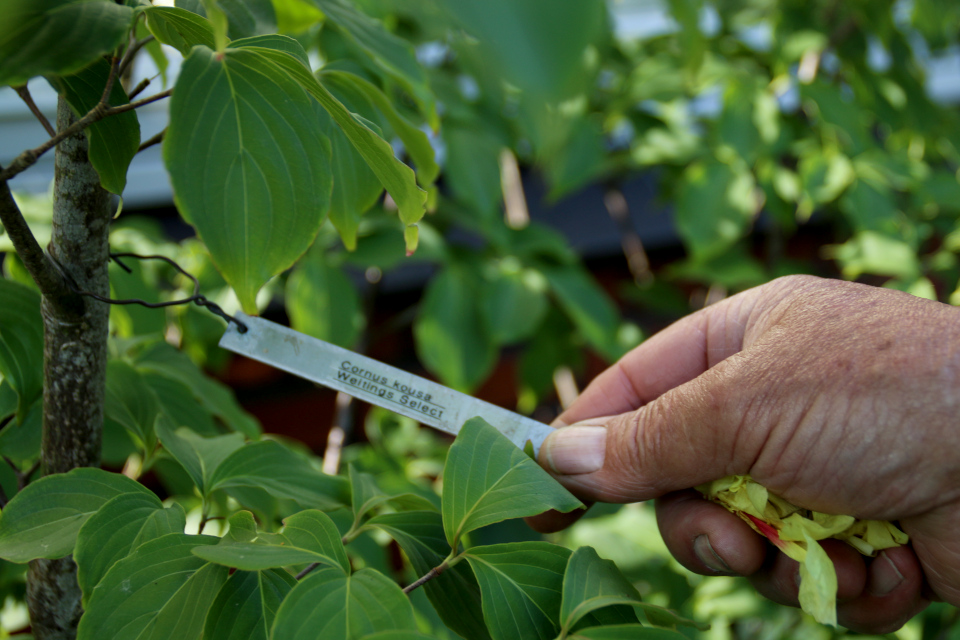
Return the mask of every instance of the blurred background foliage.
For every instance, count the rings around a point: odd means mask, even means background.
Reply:
[[[349,69],[385,91],[403,118],[428,132],[441,172],[420,228],[420,248],[407,258],[395,207],[357,154],[332,134],[338,173],[330,221],[300,263],[263,289],[257,301],[265,315],[289,320],[297,330],[415,368],[397,346],[411,340],[420,365],[442,382],[468,392],[489,388],[491,375],[507,362],[514,390],[506,404],[549,421],[583,382],[666,323],[723,297],[788,273],[809,273],[858,280],[960,305],[960,111],[960,5],[950,0],[609,0],[353,0],[389,38],[360,39],[304,0],[235,0],[249,20],[230,25],[239,37],[277,28],[300,41],[327,75]],[[618,564],[649,600],[713,625],[703,638],[830,638],[845,635],[757,597],[744,579],[695,577],[670,558],[658,535],[651,505],[601,507],[555,540],[574,546],[588,543]],[[341,459],[374,474],[388,493],[412,490],[434,498],[447,442],[409,420],[374,409],[364,419],[343,405],[335,419],[347,444]],[[225,353],[214,347],[224,328],[220,320],[194,307],[173,307],[166,312],[114,306],[111,310],[115,355],[134,354],[161,335],[209,371],[231,371]],[[583,213],[613,219],[623,252],[587,265],[548,217],[530,221],[530,185],[541,185],[547,202],[563,202],[588,188],[601,190],[603,207]],[[231,311],[237,302],[198,241],[172,238],[156,219],[123,213],[111,233],[112,250],[168,255],[199,278],[202,293]],[[142,263],[112,274],[113,297],[155,301],[184,295],[187,284],[163,263]],[[956,609],[936,604],[894,636],[903,640],[960,638]],[[411,157],[396,135],[397,122],[353,86],[338,86],[330,84],[343,103],[382,131],[400,157]],[[359,564],[409,573],[390,541],[372,536],[349,546]],[[104,458],[109,465],[129,466],[139,447],[120,426],[106,425]],[[42,245],[51,205],[43,196],[17,196]],[[474,543],[535,536],[519,522],[475,532]],[[182,470],[163,458],[153,468],[169,495],[183,493]],[[421,287],[411,303],[384,318],[376,313],[390,291]],[[22,576],[17,566],[1,565],[0,590],[22,597]],[[2,235],[5,277],[32,284]],[[419,599],[422,623],[439,638],[454,637]],[[654,188],[656,197],[638,204],[629,196],[637,180]],[[651,243],[644,229],[665,222],[672,240]],[[285,506],[265,499],[261,515],[278,519]],[[939,85],[931,84],[931,69],[951,66]],[[166,70],[160,47],[149,51]]]

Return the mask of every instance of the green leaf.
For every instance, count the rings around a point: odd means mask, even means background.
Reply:
[[[430,640],[430,637],[417,632],[407,631],[383,631],[372,634],[363,637],[362,640]]]
[[[357,471],[352,463],[349,467],[349,476],[351,488],[351,503],[354,516],[354,527],[358,527],[364,516],[379,506],[389,503],[402,510],[435,510],[433,504],[425,498],[411,493],[396,495],[387,495],[380,490],[373,475]]]
[[[217,0],[217,6],[225,16],[230,27],[226,33],[232,40],[277,32],[277,16],[273,9],[273,3],[268,0]],[[204,9],[202,3],[196,0],[177,0],[176,6],[181,7],[205,17],[207,13]]]
[[[293,576],[282,570],[271,569],[257,572],[235,571],[221,589],[208,613],[203,638],[207,640],[268,640],[275,613],[280,603],[297,583]]]
[[[500,75],[523,92],[532,94],[532,101],[558,100],[572,95],[585,88],[590,76],[585,60],[585,50],[603,35],[607,18],[605,4],[598,0],[528,0],[524,2],[501,0],[478,3],[467,0],[443,0],[442,5],[446,6],[467,32],[477,39],[481,58],[487,67],[483,72]]]
[[[442,507],[444,529],[448,543],[455,548],[462,535],[480,527],[508,519],[535,515],[551,509],[566,512],[583,507],[582,503],[558,483],[545,471],[498,431],[478,416],[466,422],[449,450],[443,473],[444,485]]]
[[[379,68],[411,94],[431,126],[437,129],[439,122],[432,94],[429,90],[425,71],[417,61],[413,48],[409,43],[387,31],[380,22],[360,12],[348,3],[341,0],[313,0],[314,4],[321,9],[329,20],[339,26],[349,38],[365,52]]]
[[[98,640],[106,637],[115,640],[158,640],[168,638],[199,638],[209,608],[229,574],[225,567],[208,564],[190,552],[197,546],[217,544],[218,539],[210,536],[196,536],[174,533],[145,543],[131,555],[116,563],[107,573],[92,594],[78,628],[77,640]]]
[[[303,506],[329,510],[342,506],[346,503],[348,486],[346,480],[340,477],[327,475],[315,469],[306,460],[275,441],[265,440],[260,442],[250,443],[231,454],[217,467],[210,481],[208,491],[238,487],[260,488],[277,498],[287,498],[295,500]]]
[[[208,489],[214,472],[221,462],[244,445],[244,436],[240,434],[231,434],[208,438],[197,435],[187,428],[172,429],[168,420],[157,420],[156,432],[165,450],[176,459],[187,472],[204,497],[209,493]]]
[[[170,533],[182,533],[186,524],[186,517],[183,508],[177,505],[165,510],[157,496],[137,492],[118,495],[105,503],[79,530],[74,557],[78,567],[77,580],[83,594],[83,604],[87,606],[93,590],[114,564],[127,556],[142,543]]]
[[[141,376],[144,382],[154,393],[157,397],[161,413],[167,417],[172,425],[179,427],[187,427],[192,431],[200,435],[207,436],[219,435],[220,431],[215,424],[212,412],[195,397],[193,389],[186,383],[150,370],[141,371]]]
[[[140,141],[140,127],[136,112],[130,110],[93,123],[85,131],[89,144],[89,160],[99,175],[103,189],[122,196],[126,183],[127,170],[139,147]],[[110,63],[102,59],[72,75],[52,78],[51,83],[64,97],[79,119],[97,104],[102,96],[110,71]],[[129,102],[121,82],[114,82],[109,99],[110,106],[120,106]]]
[[[21,423],[16,420],[10,420],[0,432],[0,452],[5,458],[21,464],[38,459],[40,455],[42,436],[43,402],[42,398],[38,398],[29,409]],[[0,412],[0,420],[13,415],[18,399],[8,382],[4,381],[0,387],[0,405],[4,405],[10,409],[9,413]]]
[[[337,528],[329,516],[317,510],[307,510],[286,518],[284,531],[277,535],[263,535],[255,542],[240,542],[226,540],[218,546],[196,548],[195,553],[208,561],[246,571],[254,571],[317,562],[339,568],[347,574],[350,570],[350,565]]]
[[[130,27],[134,12],[132,8],[107,0],[5,0],[0,6],[0,85],[24,85],[32,77],[43,75],[61,75],[76,72],[103,55],[112,51],[123,41]]]
[[[169,170],[178,208],[204,241],[216,266],[236,292],[246,312],[256,313],[256,294],[266,281],[291,266],[312,243],[326,215],[331,190],[329,141],[318,131],[316,106],[276,60],[277,56],[306,72],[306,68],[289,53],[256,47],[230,49],[219,55],[205,47],[196,47],[185,60],[170,105],[170,123],[164,145],[164,159]]]
[[[154,427],[159,411],[159,404],[156,396],[134,367],[121,360],[112,360],[107,363],[106,384],[106,397],[104,409],[105,416],[120,424],[139,440],[139,446],[146,452],[152,452],[156,439]]]
[[[40,396],[42,390],[43,354],[43,327],[40,312],[40,296],[36,291],[6,279],[0,279],[0,374],[18,395],[17,421],[22,423],[35,399]]]
[[[504,259],[498,263],[488,276],[481,289],[481,309],[492,338],[496,344],[503,345],[518,342],[532,337],[545,318],[549,305],[546,294],[547,282],[542,274],[531,269],[523,269],[518,260]]]
[[[436,375],[447,385],[466,392],[472,390],[484,380],[495,365],[498,353],[481,315],[479,300],[479,283],[474,273],[462,266],[451,265],[432,278],[427,287],[413,328],[418,356],[426,368]]]
[[[365,322],[359,295],[350,279],[339,269],[328,264],[322,256],[311,253],[293,271],[287,281],[285,302],[292,326],[295,330],[338,345],[345,348],[352,348],[356,343]]]
[[[330,219],[340,235],[345,247],[352,252],[356,247],[357,233],[362,215],[376,203],[383,191],[380,181],[359,152],[332,118],[325,111],[320,119],[320,128],[331,141],[334,186],[331,198]],[[329,86],[333,95],[369,128],[382,137],[382,132],[374,122],[379,121],[377,109],[367,97],[345,83],[337,84],[328,76],[324,74],[324,84]]]
[[[483,620],[480,591],[475,577],[468,563],[458,563],[422,587],[444,624],[467,640],[491,640]],[[404,551],[418,576],[426,575],[432,568],[440,565],[450,552],[450,548],[446,541],[440,514],[432,511],[380,514],[368,521],[364,528],[378,528],[390,535]]]
[[[108,501],[118,495],[129,493],[153,496],[149,490],[125,476],[91,468],[78,468],[67,473],[47,476],[31,483],[10,500],[0,516],[0,558],[19,563],[38,558],[61,558],[73,552],[78,532],[84,523]]]
[[[314,77],[310,70],[293,57],[280,51],[259,50],[299,83],[330,115],[364,159],[397,204],[399,217],[406,225],[412,225],[423,217],[427,193],[417,186],[413,170],[396,158],[390,145],[351,113]]]
[[[568,562],[563,581],[563,593],[560,620],[561,627],[567,631],[571,630],[581,618],[596,609],[617,604],[641,604],[641,598],[635,587],[625,578],[613,562],[601,559],[591,547],[580,547],[571,556]]]
[[[256,420],[242,409],[237,402],[231,390],[225,385],[205,375],[186,354],[165,342],[160,342],[139,355],[135,364],[139,370],[145,372],[153,372],[187,385],[199,403],[232,429],[240,432],[250,438],[258,438],[261,431]]]
[[[426,133],[411,123],[397,111],[392,101],[376,86],[358,75],[342,71],[324,69],[319,74],[320,81],[337,94],[343,94],[349,91],[362,93],[387,121],[395,134],[402,141],[407,152],[417,168],[417,175],[421,185],[428,188],[436,180],[440,170],[436,162],[434,150]]]
[[[229,530],[223,537],[221,544],[225,544],[229,542],[250,542],[257,538],[257,528],[256,521],[252,513],[248,511],[240,511],[228,517]]]
[[[476,575],[481,590],[484,618],[494,640],[524,640],[536,638],[547,640],[554,638],[559,630],[557,623],[560,611],[563,575],[570,553],[568,549],[545,542],[533,541],[471,548],[464,555]]]
[[[737,171],[723,163],[712,161],[694,163],[684,172],[682,181],[678,187],[678,196],[675,215],[678,231],[694,257],[703,260],[721,255],[740,239],[747,231],[756,209],[753,193],[754,187],[753,178],[748,171]]]
[[[443,136],[447,149],[447,157],[445,162],[444,177],[456,199],[466,207],[480,216],[481,220],[492,221],[498,216],[502,200],[499,158],[501,150],[506,146],[504,141],[482,129],[482,125],[472,126],[453,122],[444,126]]]
[[[184,56],[188,56],[192,48],[197,45],[202,45],[212,49],[215,47],[213,28],[207,19],[187,10],[173,7],[158,6],[147,8],[144,12],[147,17],[147,26],[149,30],[160,42],[174,47]]]
[[[616,307],[609,297],[590,275],[580,266],[567,266],[545,267],[542,270],[560,306],[572,321],[586,342],[600,353],[610,362],[616,361],[624,352],[617,339],[620,320]]]
[[[354,640],[378,631],[396,630],[417,631],[417,626],[410,601],[394,582],[372,569],[362,569],[347,577],[340,569],[326,568],[312,573],[299,583],[286,597],[278,610],[271,637],[280,640]]]
[[[570,640],[681,640],[688,637],[674,630],[652,627],[646,627],[639,624],[628,624],[611,626],[595,627],[579,630],[566,638]]]

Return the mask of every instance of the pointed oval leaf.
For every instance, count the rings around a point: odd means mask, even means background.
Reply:
[[[82,591],[84,606],[88,603],[92,591],[115,563],[130,554],[144,539],[144,530],[149,528],[150,539],[171,533],[183,533],[185,525],[185,515],[182,509],[166,509],[155,495],[138,492],[118,495],[107,502],[79,529],[74,557],[78,567],[77,579]]]
[[[123,475],[92,468],[78,468],[67,473],[47,476],[31,483],[11,499],[0,515],[0,558],[19,563],[38,558],[61,558],[73,552],[79,530],[87,520],[112,498],[125,493],[153,495],[148,489]]]
[[[494,640],[525,640],[530,638],[553,639],[560,628],[557,621],[560,613],[563,575],[570,553],[566,548],[543,542],[520,542],[472,548],[464,554],[475,574],[482,594],[483,616]]]
[[[194,48],[184,62],[170,106],[170,121],[163,151],[179,209],[203,239],[216,266],[234,289],[247,313],[256,313],[256,293],[269,279],[291,266],[313,241],[327,213],[331,189],[329,142],[317,126],[317,107],[286,70],[262,52],[271,52],[303,65],[288,53],[259,47],[229,49],[220,55],[203,46]]]
[[[242,433],[251,439],[259,438],[261,431],[256,419],[242,409],[228,386],[205,375],[195,363],[183,352],[163,341],[144,351],[137,359],[136,366],[141,372],[153,372],[187,384],[196,400],[231,429]]]
[[[330,566],[338,566],[334,558],[290,545],[270,544],[259,542],[237,542],[229,544],[195,548],[195,554],[206,561],[244,571],[257,571],[318,562]]]
[[[106,386],[106,395],[104,411],[106,417],[120,424],[138,440],[141,447],[148,451],[152,451],[155,440],[154,426],[159,412],[159,403],[155,394],[149,386],[145,383],[137,370],[129,364],[120,360],[112,360],[107,363]]]
[[[483,526],[508,519],[535,515],[550,509],[567,512],[584,506],[536,463],[498,431],[478,416],[466,422],[450,448],[444,468],[442,509],[444,529],[448,541],[453,548],[463,534]]]
[[[390,99],[376,86],[360,76],[349,72],[336,70],[324,70],[319,73],[322,82],[338,95],[342,95],[347,92],[359,93],[366,97],[386,120],[398,138],[402,141],[407,152],[416,166],[418,179],[425,188],[432,185],[439,173],[439,167],[436,162],[434,149],[426,133],[411,123],[397,111]]]
[[[6,0],[0,4],[0,86],[26,84],[30,78],[41,75],[56,75],[73,73],[114,49],[122,42],[131,24],[134,13],[133,8],[107,0]]]
[[[380,573],[371,569],[361,569],[349,577],[338,569],[321,569],[311,574],[299,583],[287,596],[278,610],[271,637],[278,640],[354,640],[378,631],[397,630],[417,631],[417,626],[410,601],[395,583]]]
[[[351,503],[354,515],[354,527],[358,527],[364,517],[379,506],[389,503],[399,510],[408,511],[424,510],[428,511],[435,510],[435,506],[427,499],[421,496],[410,493],[395,495],[387,495],[380,490],[373,475],[360,472],[351,464],[349,468],[349,476],[351,488]]]
[[[362,640],[431,640],[430,637],[417,632],[407,631],[384,631],[368,635],[363,637]]]
[[[233,542],[250,542],[257,538],[257,527],[255,519],[252,513],[248,511],[240,511],[228,517],[229,530],[223,537],[221,544]]]
[[[310,255],[297,266],[288,279],[286,289],[286,305],[293,329],[346,348],[354,347],[365,322],[359,295],[350,279],[339,269],[326,263],[321,256]]]
[[[395,201],[400,219],[407,225],[412,225],[424,216],[427,193],[417,186],[414,171],[396,158],[390,145],[347,109],[297,58],[283,52],[259,48],[260,53],[270,58],[292,78],[296,79],[305,90],[319,102],[342,130]]]
[[[344,506],[348,501],[348,485],[346,480],[340,477],[327,475],[315,469],[304,459],[275,441],[266,440],[255,443],[249,443],[228,456],[216,469],[210,481],[208,491],[238,487],[250,487],[262,489],[275,497],[293,499],[304,506],[329,510]]]
[[[307,549],[335,560],[333,564],[337,564],[347,573],[351,571],[350,563],[343,545],[340,532],[330,516],[316,509],[301,511],[285,519],[282,533],[283,537],[296,547]]]
[[[563,310],[573,322],[584,339],[595,349],[611,362],[623,355],[623,348],[617,343],[617,336],[620,320],[616,307],[604,291],[582,267],[569,265],[558,267],[547,267],[542,270],[548,281],[551,289]]]
[[[561,626],[567,631],[571,630],[582,617],[597,609],[616,604],[641,604],[641,598],[635,587],[625,578],[613,562],[601,559],[591,547],[581,547],[572,554],[569,560],[563,580],[563,597],[560,618]]]
[[[213,27],[206,18],[181,8],[161,6],[147,8],[144,12],[147,18],[147,27],[151,33],[160,42],[174,47],[184,56],[189,55],[192,48],[197,45],[202,45],[212,49],[215,45]]]
[[[425,592],[444,624],[467,640],[491,640],[483,619],[480,590],[469,564],[460,562],[423,586]],[[432,511],[411,511],[378,515],[368,521],[364,527],[375,527],[387,533],[399,544],[410,561],[417,575],[425,575],[433,568],[440,565],[451,551],[445,539],[440,514]]]
[[[0,374],[18,396],[17,411],[17,422],[22,422],[32,404],[42,391],[43,329],[40,311],[40,295],[34,290],[6,279],[0,279]]]
[[[494,342],[499,345],[514,343],[532,337],[544,320],[549,307],[546,295],[546,282],[542,275],[535,271],[527,269],[522,270],[501,264],[481,288],[481,308],[484,319]]]
[[[335,23],[364,51],[369,55],[375,64],[411,94],[432,127],[437,128],[439,124],[433,97],[428,87],[426,74],[423,68],[418,62],[412,46],[407,42],[387,31],[380,22],[362,13],[348,3],[341,0],[312,0],[321,9],[329,20]]]
[[[235,571],[221,589],[208,613],[203,636],[204,640],[267,640],[273,617],[270,612],[275,611],[279,604],[297,583],[293,576],[282,570],[271,569],[257,572]]]
[[[89,142],[89,160],[98,174],[103,188],[121,196],[126,184],[127,170],[138,150],[140,142],[140,126],[135,110],[130,110],[93,123],[84,132]],[[72,75],[52,78],[51,83],[66,100],[79,119],[97,104],[102,96],[110,71],[110,63],[102,59]],[[115,82],[112,87],[109,102],[110,106],[120,106],[129,102],[121,82]]]
[[[220,431],[215,424],[212,412],[199,401],[194,394],[194,390],[186,383],[151,371],[141,371],[142,379],[155,393],[159,402],[160,410],[170,421],[175,427],[186,427],[198,435],[209,437],[219,435]]]
[[[159,640],[167,638],[194,638],[199,636],[208,610],[220,588],[227,579],[228,570],[224,567],[208,564],[190,552],[196,546],[216,544],[220,539],[209,536],[197,536],[173,533],[146,543],[129,556],[115,564],[93,591],[78,628],[77,640],[98,640],[104,638],[119,640]]]
[[[498,352],[481,314],[479,302],[479,283],[475,275],[463,267],[452,266],[445,269],[432,279],[427,287],[413,328],[418,356],[426,368],[436,375],[446,384],[461,391],[468,392],[475,388],[487,377],[496,362]]]
[[[186,428],[173,430],[168,420],[161,419],[156,422],[156,432],[165,450],[180,463],[191,477],[203,495],[206,495],[213,474],[221,462],[244,445],[244,436],[238,433],[206,438],[198,435]]]

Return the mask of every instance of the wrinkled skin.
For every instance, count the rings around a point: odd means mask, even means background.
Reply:
[[[832,280],[795,276],[780,279],[732,297],[682,319],[642,344],[597,378],[558,420],[559,429],[545,441],[539,462],[580,498],[593,501],[628,502],[655,499],[659,526],[670,551],[685,567],[704,575],[731,574],[747,576],[761,594],[777,602],[797,606],[797,564],[781,554],[734,515],[689,488],[732,474],[748,474],[773,492],[798,505],[818,511],[900,522],[912,545],[882,552],[876,559],[865,558],[839,540],[823,544],[838,568],[838,623],[856,631],[875,634],[896,630],[935,598],[960,606],[960,309],[895,291]],[[579,515],[548,513],[530,521],[540,531],[559,530]]]

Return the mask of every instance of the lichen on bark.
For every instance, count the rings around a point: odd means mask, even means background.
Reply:
[[[61,473],[80,466],[99,466],[101,447],[107,351],[108,306],[89,297],[43,295],[42,307],[44,330],[44,406],[41,466],[43,474]],[[108,264],[108,234],[111,215],[111,202],[88,158],[86,137],[81,133],[61,141],[56,150],[53,225],[53,233],[47,252],[63,273],[78,288],[105,296],[109,295]],[[82,610],[75,565],[70,557],[57,560],[35,560],[29,564],[27,595],[33,633],[37,640],[58,640],[76,637],[76,630]],[[76,119],[62,97],[58,106],[57,128],[61,131]]]

